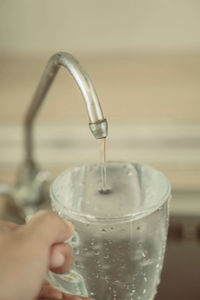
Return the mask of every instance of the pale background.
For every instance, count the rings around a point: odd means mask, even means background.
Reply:
[[[195,0],[155,1],[104,1],[87,0],[83,1],[54,1],[50,0],[22,1],[0,0],[0,62],[1,66],[0,79],[0,115],[2,152],[1,159],[2,178],[13,178],[13,170],[23,158],[22,135],[22,121],[42,72],[50,56],[60,50],[70,52],[79,59],[89,74],[95,86],[106,117],[109,123],[108,159],[127,159],[151,164],[165,172],[175,188],[198,189],[200,184],[200,83],[200,2]],[[87,114],[79,91],[66,70],[61,69],[38,117],[39,130],[36,135],[38,160],[47,168],[58,171],[64,166],[91,160],[98,160],[96,145],[87,128]],[[49,131],[49,126],[54,127]]]
[[[197,0],[154,0],[150,1],[144,0],[83,0],[58,0],[60,1],[50,0],[20,0],[16,1],[8,0],[0,0],[0,36],[1,50],[10,51],[16,51],[26,53],[52,53],[61,49],[66,49],[71,52],[86,53],[117,52],[121,51],[150,53],[149,51],[157,53],[200,51],[200,20],[199,16],[200,8],[200,2]]]
[[[1,65],[0,80],[0,117],[2,146],[1,164],[3,172],[0,177],[10,178],[13,169],[23,159],[22,144],[22,121],[42,72],[50,56],[60,50],[70,52],[81,61],[93,81],[109,125],[108,159],[126,159],[148,163],[160,168],[167,174],[175,188],[198,188],[200,184],[199,130],[200,122],[200,2],[195,0],[155,1],[95,1],[91,0],[79,1],[45,1],[20,1],[0,0],[0,61]],[[79,91],[66,70],[61,69],[39,114],[37,123],[40,129],[36,135],[38,159],[45,167],[60,170],[63,166],[98,159],[96,145],[87,129],[87,114]],[[56,126],[57,129],[49,130],[49,126]],[[83,147],[80,154],[79,142]]]
[[[72,53],[82,64],[89,74],[93,82],[109,124],[109,132],[107,156],[109,160],[125,160],[136,161],[152,165],[165,173],[172,184],[172,195],[171,208],[173,239],[169,239],[167,255],[160,292],[157,298],[163,300],[200,300],[199,278],[200,204],[200,0],[98,0],[42,0],[26,1],[0,0],[0,180],[8,181],[13,184],[17,179],[16,171],[23,160],[23,119],[41,75],[50,56],[58,51],[66,51]],[[99,162],[98,145],[88,130],[86,111],[79,91],[67,71],[61,68],[38,117],[35,138],[37,161],[43,169],[48,170],[53,174],[52,178],[69,166],[86,162]],[[177,236],[176,225],[183,230],[183,237]],[[175,227],[172,223],[175,216]]]

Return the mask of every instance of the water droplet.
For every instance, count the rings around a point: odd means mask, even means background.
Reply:
[[[111,268],[111,265],[107,264],[104,264],[102,267],[103,270],[107,270]]]
[[[89,251],[85,253],[84,254],[85,257],[89,257],[93,256],[93,251]]]
[[[142,264],[143,266],[147,266],[152,264],[153,262],[153,260],[151,259],[147,259],[143,261]]]
[[[147,251],[143,251],[142,256],[145,257],[147,256]]]
[[[115,280],[113,283],[118,286],[121,286],[121,282],[119,280]],[[113,289],[113,293],[116,293],[115,289],[114,291]]]
[[[96,250],[94,253],[95,255],[99,255],[100,253],[100,252]]]
[[[159,269],[160,265],[158,263],[156,266],[156,269]]]
[[[146,294],[146,289],[144,289],[143,292],[143,294]]]

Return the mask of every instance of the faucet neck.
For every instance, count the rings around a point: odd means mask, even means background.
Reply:
[[[63,52],[59,52],[51,57],[43,73],[38,86],[33,97],[32,101],[27,113],[25,120],[25,139],[26,161],[29,163],[33,163],[34,159],[33,158],[33,127],[34,121],[40,108],[49,89],[58,71],[61,66],[65,67],[70,73],[75,80],[83,96],[88,114],[89,120],[89,126],[95,138],[99,139],[107,137],[107,122],[103,115],[103,114],[96,92],[92,83],[88,75],[80,64],[71,54]]]

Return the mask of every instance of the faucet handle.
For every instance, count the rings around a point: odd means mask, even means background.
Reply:
[[[22,209],[24,219],[29,213],[33,214],[42,206],[47,206],[48,202],[48,197],[47,188],[51,178],[50,172],[41,170],[38,170],[38,168],[30,168],[30,166],[24,165],[20,171],[20,175],[19,180],[15,188],[15,191],[13,195],[13,199],[16,205]]]
[[[27,168],[27,166],[23,166],[20,170],[20,176],[17,184],[14,186],[4,182],[0,183],[0,193],[10,199],[7,203],[9,208],[6,212],[6,217],[10,220],[17,219],[21,222],[25,220],[28,215],[32,215],[41,208],[49,208],[49,203],[47,195],[48,195],[47,191],[48,183],[50,182],[51,176],[49,172],[45,171],[39,171],[33,168],[34,169]]]

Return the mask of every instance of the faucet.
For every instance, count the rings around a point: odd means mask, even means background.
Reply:
[[[35,119],[47,93],[60,67],[63,66],[68,70],[75,80],[82,94],[85,101],[87,111],[89,119],[89,127],[93,135],[97,139],[102,139],[107,137],[108,131],[108,126],[107,121],[104,117],[95,89],[88,75],[80,64],[71,54],[64,52],[58,52],[51,57],[43,73],[30,105],[30,106],[25,117],[24,125],[25,131],[24,141],[25,153],[25,159],[19,171],[17,183],[14,187],[6,183],[0,183],[0,193],[14,200],[16,210],[22,222],[29,215],[44,207],[48,206],[48,203],[46,195],[48,182],[50,181],[50,173],[46,171],[41,171],[35,161],[34,156],[33,127]]]

